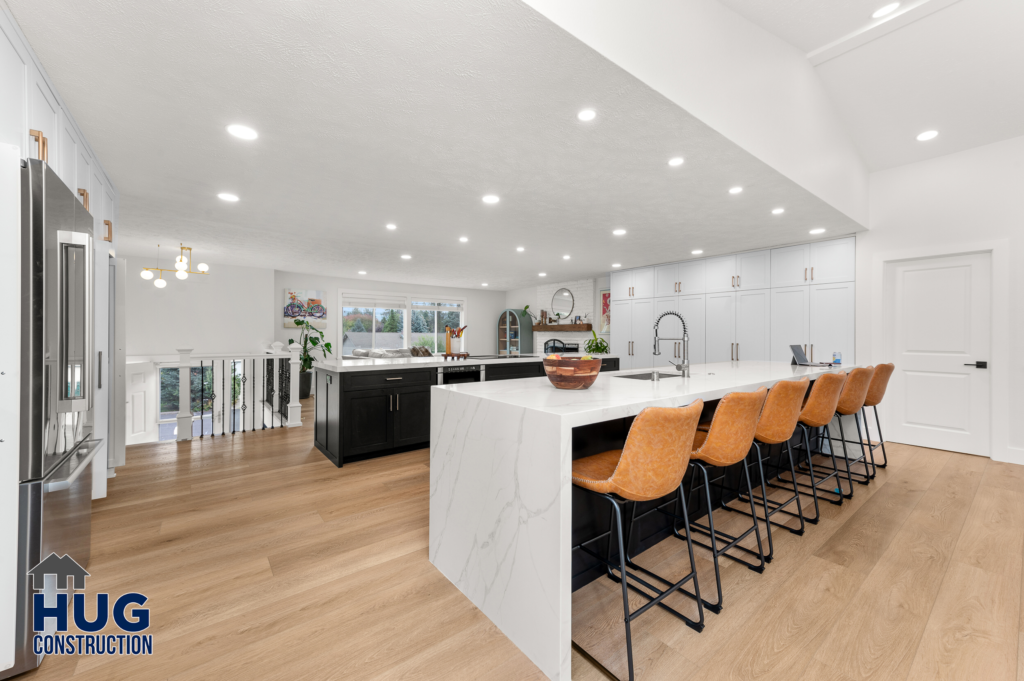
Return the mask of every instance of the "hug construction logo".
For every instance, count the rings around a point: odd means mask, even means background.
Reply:
[[[33,650],[36,655],[153,655],[152,634],[141,634],[151,625],[149,608],[133,607],[144,605],[148,599],[140,593],[126,593],[117,598],[111,610],[109,606],[110,596],[106,593],[96,593],[96,614],[93,622],[86,618],[85,594],[74,592],[83,589],[89,573],[68,555],[60,557],[53,553],[28,572],[35,592],[33,596]],[[68,634],[68,605],[69,593],[72,599],[74,624],[83,633]],[[100,633],[106,626],[111,615],[121,634]],[[45,589],[46,575],[55,575],[57,590]]]

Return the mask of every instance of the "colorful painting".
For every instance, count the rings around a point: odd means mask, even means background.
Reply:
[[[610,289],[603,289],[599,291],[601,310],[598,333],[602,334],[606,334],[610,333]]]
[[[283,313],[285,328],[294,329],[296,320],[307,320],[316,328],[321,329],[327,329],[327,310],[323,303],[323,292],[315,290],[301,290],[285,289]]]

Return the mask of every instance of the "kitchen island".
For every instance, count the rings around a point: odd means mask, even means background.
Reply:
[[[748,391],[805,376],[813,378],[839,368],[793,366],[779,362],[738,361],[693,366],[690,378],[675,376],[655,382],[621,377],[645,370],[602,373],[588,391],[557,391],[546,378],[432,387],[430,435],[430,477],[429,560],[499,627],[549,678],[567,681],[571,676],[573,561],[574,509],[571,476],[572,459],[618,447],[632,417],[648,406],[679,407],[698,399],[717,400],[734,391]],[[605,443],[598,434],[606,424],[615,435]]]
[[[441,357],[378,359],[348,359],[320,362],[314,365],[315,395],[315,416],[314,441],[316,448],[338,467],[347,462],[386,455],[428,446],[430,439],[431,387],[439,384],[510,380],[544,375],[541,356],[517,356],[492,358],[471,358],[455,361],[444,361]],[[617,370],[619,360],[616,356],[601,355],[604,370]]]

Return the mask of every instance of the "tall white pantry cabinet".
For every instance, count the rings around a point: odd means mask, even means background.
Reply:
[[[96,349],[103,352],[102,364],[103,380],[95,395],[93,437],[110,443],[108,429],[111,422],[114,375],[110,363],[114,355],[108,338],[111,262],[116,252],[118,196],[111,182],[6,6],[0,2],[0,145],[18,148],[20,159],[43,159],[87,208],[94,219],[94,272]],[[123,464],[123,447],[108,448],[107,467],[96,466],[94,470],[103,472],[102,480],[96,472],[94,497],[105,496],[107,468]],[[20,225],[5,225],[4,244],[20,244]]]
[[[621,369],[668,368],[668,362],[681,359],[681,344],[673,341],[661,342],[661,357],[653,354],[653,323],[662,314],[673,310],[686,318],[691,364],[741,360],[791,361],[790,345],[800,345],[814,362],[831,360],[834,352],[842,352],[843,364],[855,364],[854,321],[855,236],[797,245],[611,272],[611,352],[620,356]],[[683,326],[674,316],[666,316],[659,327],[659,338],[680,338]]]

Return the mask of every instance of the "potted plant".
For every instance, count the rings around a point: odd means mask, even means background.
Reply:
[[[603,338],[599,338],[595,331],[592,330],[593,338],[586,341],[584,345],[584,349],[587,354],[607,354],[609,351],[609,346],[607,341]]]
[[[319,349],[325,359],[332,351],[331,343],[325,341],[323,332],[315,327],[307,320],[294,320],[295,325],[301,329],[299,344],[301,348],[300,361],[300,390],[299,399],[305,399],[310,397],[312,377],[311,369],[314,362],[313,354]],[[289,345],[297,341],[289,338]]]

